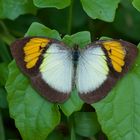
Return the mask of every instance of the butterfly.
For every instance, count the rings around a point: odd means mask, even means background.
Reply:
[[[36,36],[32,37],[27,37],[18,40],[14,42],[11,46],[11,51],[14,58],[17,64],[23,73],[28,76],[30,80],[33,87],[44,97],[48,100],[52,102],[56,102],[61,103],[68,99],[72,90],[76,88],[79,95],[81,99],[90,104],[98,101],[105,97],[114,86],[121,77],[129,70],[135,59],[138,53],[138,50],[134,44],[121,40],[109,39],[111,40],[101,40],[93,42],[82,48],[75,44],[73,47],[69,47],[62,42],[55,39],[50,38],[46,37],[39,37]]]

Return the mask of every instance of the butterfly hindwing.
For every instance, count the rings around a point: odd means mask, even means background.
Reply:
[[[92,103],[97,101],[101,99],[106,96],[116,83],[123,75],[125,73],[129,70],[137,55],[137,50],[136,46],[128,42],[121,40],[108,40],[106,41],[98,41],[89,45],[88,45],[83,54],[82,53],[79,62],[77,72],[77,85],[80,97],[86,102],[88,103]],[[101,50],[98,53],[97,50]],[[83,88],[86,87],[84,91]],[[85,67],[81,66],[84,65]],[[87,51],[90,50],[89,52]]]
[[[18,65],[25,74],[30,77],[30,79],[35,89],[48,100],[54,102],[62,102],[68,98],[72,88],[73,68],[72,59],[70,51],[63,43],[56,40],[46,38],[38,37],[28,37],[21,40],[19,40],[12,44],[11,50],[14,57]]]

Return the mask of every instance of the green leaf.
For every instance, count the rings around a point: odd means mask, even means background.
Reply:
[[[0,63],[0,85],[3,86],[5,85],[8,75],[8,64],[6,63]]]
[[[36,9],[32,2],[32,0],[17,0],[19,1],[11,0],[0,0],[0,16],[1,18],[5,18],[14,19],[18,17],[19,15],[27,13],[35,13]]]
[[[70,46],[68,47],[73,47],[75,45],[79,45],[80,47],[84,47],[91,42],[91,40],[90,33],[87,31],[81,31],[83,32],[79,32],[70,36],[69,35],[65,35],[63,39],[63,42],[68,45]]]
[[[64,1],[60,0],[33,0],[34,4],[38,7],[42,8],[49,7],[53,7],[58,9],[62,9],[70,5],[71,1],[72,0],[62,0]]]
[[[39,23],[35,22],[33,23],[32,23],[27,32],[25,36],[45,36],[50,38],[54,38],[60,40],[61,38],[59,34],[56,30],[52,30],[45,26]]]
[[[115,16],[115,12],[117,8],[120,1],[121,0],[81,0],[81,1],[83,8],[88,15],[89,16],[94,19],[100,19],[108,22],[112,22],[113,21]]]
[[[63,104],[59,104],[59,105],[63,112],[66,116],[70,116],[74,111],[78,111],[82,108],[83,102],[80,98],[79,99],[78,93],[76,89],[72,91],[71,94],[70,98],[65,102]]]
[[[140,12],[140,0],[133,0],[133,2],[132,3],[135,8]]]
[[[109,140],[139,140],[140,138],[140,102],[139,104],[140,96],[140,85],[139,87],[140,79],[140,53],[133,67],[129,73],[123,77],[108,95],[108,96],[99,102],[91,105],[95,107],[99,121],[105,134],[108,136]],[[139,49],[140,52],[140,43],[138,47]]]
[[[54,104],[49,103],[34,90],[29,83],[29,80],[22,74],[21,74],[16,65],[15,61],[13,61],[9,66],[9,76],[8,80],[6,84],[6,88],[8,93],[8,97],[9,107],[11,117],[15,119],[15,122],[16,126],[19,130],[21,135],[24,140],[30,140],[34,138],[34,140],[45,140],[45,139],[48,135],[58,124],[60,120],[60,114],[58,110],[58,107]]]
[[[77,112],[76,114],[75,112],[73,119],[74,117],[74,125],[76,133],[80,135],[85,137],[89,137],[93,136],[100,130],[100,126],[97,120],[96,113],[92,112]]]

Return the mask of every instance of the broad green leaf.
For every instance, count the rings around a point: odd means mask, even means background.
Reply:
[[[59,104],[59,105],[63,112],[66,116],[70,116],[74,111],[78,111],[82,108],[83,102],[78,95],[78,93],[76,89],[72,91],[71,94],[70,98],[65,102],[63,104]]]
[[[73,47],[75,45],[79,45],[80,47],[84,47],[91,42],[91,40],[90,33],[87,31],[81,31],[83,32],[79,32],[70,36],[69,35],[65,35],[63,39],[63,42],[68,45],[70,46],[68,47]]]
[[[75,113],[73,117],[74,119],[74,125],[76,133],[82,136],[89,137],[93,136],[100,130],[100,126],[97,120],[96,114],[93,112],[79,112]]]
[[[6,88],[8,93],[8,97],[9,107],[11,117],[15,119],[15,122],[16,126],[19,130],[21,135],[24,140],[32,140],[30,139],[39,140],[45,140],[45,139],[48,135],[58,124],[60,120],[60,114],[56,105],[48,102],[42,97],[33,89],[29,83],[29,81],[18,69],[15,63],[15,61],[12,61],[9,66],[9,76],[8,80],[6,84]]]
[[[72,0],[62,0],[64,1],[60,0],[33,0],[35,5],[38,7],[42,8],[49,7],[53,7],[58,9],[62,9],[70,5],[71,1]]]
[[[4,88],[2,87],[0,87],[0,108],[7,108],[8,107],[7,98],[7,94]]]
[[[27,13],[35,13],[36,9],[34,5],[33,4],[32,0],[16,0],[18,1],[12,0],[0,0],[0,18],[5,18],[14,19],[18,17],[19,15]]]
[[[107,136],[109,140],[139,140],[140,138],[140,102],[139,104],[140,96],[140,85],[139,87],[140,79],[140,54],[139,54],[135,63],[133,67],[128,74],[125,75],[118,83],[108,95],[108,96],[99,102],[96,103],[91,105],[96,109],[98,119],[104,132]],[[139,49],[140,52],[140,43],[138,47]]]
[[[103,20],[108,22],[112,22],[113,21],[115,16],[115,12],[117,8],[120,1],[121,0],[81,0],[81,1],[83,8],[88,15],[89,16],[94,19],[98,19]]]
[[[58,35],[60,34],[55,30],[52,30],[45,26],[39,23],[35,22],[33,23],[32,24],[28,30],[25,36],[45,36],[50,38],[54,38],[59,40],[62,38]]]
[[[6,63],[0,63],[0,85],[3,86],[5,85],[8,75],[8,64]]]
[[[135,8],[140,12],[140,0],[133,0],[133,2],[132,3]]]

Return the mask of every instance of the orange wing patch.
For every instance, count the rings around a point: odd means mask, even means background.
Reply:
[[[124,59],[126,54],[126,51],[125,51],[123,46],[122,46],[120,42],[116,41],[105,41],[107,42],[103,42],[103,44],[108,53],[109,57],[111,60],[111,62],[115,71],[120,72],[122,72],[122,67],[123,67],[125,63]]]
[[[43,38],[31,38],[33,39],[29,39],[31,40],[27,43],[26,44],[23,49],[24,49],[24,52],[25,56],[24,60],[26,63],[26,68],[29,69],[35,66],[39,58],[39,57],[41,54],[43,50],[50,41],[49,39]]]

